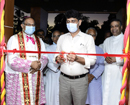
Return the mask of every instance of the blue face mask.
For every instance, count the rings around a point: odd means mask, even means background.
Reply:
[[[29,35],[32,35],[35,31],[35,26],[26,26],[25,33]]]
[[[77,31],[78,27],[77,29],[77,24],[75,23],[67,23],[67,28],[69,31],[69,32],[73,33]]]

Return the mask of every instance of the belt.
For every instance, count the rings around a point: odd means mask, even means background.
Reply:
[[[62,72],[61,73],[62,75],[70,79],[78,79],[86,76],[88,73],[75,76],[71,76],[67,75]]]

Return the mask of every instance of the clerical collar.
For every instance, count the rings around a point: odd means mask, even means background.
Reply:
[[[121,38],[123,34],[122,31],[119,35],[115,36],[113,34],[113,40],[116,40],[120,38],[120,36]]]

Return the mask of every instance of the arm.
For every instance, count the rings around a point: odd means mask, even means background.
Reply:
[[[10,68],[15,71],[21,72],[25,72],[25,73],[29,72],[29,71],[32,61],[28,60],[27,60],[20,58],[18,53],[8,53],[7,56],[7,61]],[[19,48],[18,44],[15,44],[18,42],[16,36],[14,36],[16,35],[12,36],[9,40],[7,44],[7,50],[11,50],[16,49],[18,50],[18,46]]]
[[[114,63],[114,62],[118,65],[123,65],[123,60],[119,57],[107,57],[105,58],[105,62],[107,62],[109,64]],[[108,39],[106,39],[103,44],[103,49],[104,53],[108,51],[107,49],[109,44],[110,43]],[[123,53],[122,50],[117,52],[119,53],[117,54],[122,54]],[[123,48],[122,47],[122,49],[123,49]]]
[[[122,59],[119,57],[115,57],[116,61],[116,64],[122,66],[124,62],[123,59]]]
[[[82,57],[75,54],[73,54],[75,53],[71,51],[70,54],[67,55],[67,60],[68,60],[72,62],[76,61],[77,62],[83,65],[84,65],[84,67],[88,69],[89,67],[90,69],[90,66],[95,64],[96,58],[95,56],[88,56],[86,55],[82,56]],[[87,38],[89,38],[89,39],[87,43],[86,47],[85,51],[86,49],[86,53],[93,53],[91,54],[97,53],[95,51],[95,47],[93,38],[91,36]]]
[[[32,61],[31,67],[30,71],[32,71],[29,73],[33,73],[32,74],[40,70],[42,71],[46,66],[48,61],[47,55],[45,54],[41,54],[41,58],[37,61]],[[41,45],[41,51],[45,51],[45,46],[42,40],[40,39],[39,38]]]
[[[95,47],[94,40],[91,35],[90,38],[89,38],[86,46],[87,52],[88,53],[90,53],[95,54],[96,52]],[[95,64],[96,60],[96,56],[84,56],[85,62],[85,63],[84,67],[88,69],[90,68],[90,66]]]
[[[93,79],[93,78],[98,79],[102,74],[104,70],[104,57],[98,56],[96,62],[96,63],[92,68],[91,66],[90,73],[88,76],[88,79],[90,83]],[[97,47],[96,48],[96,52],[102,54],[103,54],[103,50]]]
[[[57,64],[53,62],[54,54],[48,54],[48,57],[49,61],[47,65],[48,68],[54,72],[58,72],[59,71],[58,68],[60,64]],[[52,46],[47,47],[47,51],[55,51],[56,45],[52,45]]]
[[[104,70],[104,58],[102,57],[100,57],[97,62],[97,66],[98,66],[94,71],[93,73],[92,71],[92,76],[93,74],[96,79],[98,79],[102,74]]]
[[[122,66],[124,62],[122,61],[124,60],[119,57],[106,57],[106,59],[105,59],[107,63],[109,63],[110,64],[115,62],[117,65]]]
[[[52,62],[54,61],[49,61],[48,65],[47,65],[49,69],[53,71],[54,72],[58,72],[59,71],[58,68],[60,65],[61,64],[56,64]]]
[[[71,61],[69,62],[74,62],[75,61],[82,64],[83,65],[85,65],[85,59],[82,57],[78,56],[75,54],[73,54],[75,53],[71,51],[70,54],[67,55],[67,60]]]
[[[65,60],[61,58],[59,54],[55,54],[53,60],[53,61],[55,64],[60,63],[61,63]],[[61,46],[60,46],[62,42],[62,37],[60,37],[57,42],[57,45],[56,52],[61,52],[62,50],[61,51]]]
[[[48,58],[47,54],[41,54],[41,58],[40,59],[41,65],[40,70],[43,70],[46,66],[48,62]],[[45,46],[42,40],[40,38],[41,47],[41,51],[46,51]]]

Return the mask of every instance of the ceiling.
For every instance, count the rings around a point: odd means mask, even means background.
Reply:
[[[15,0],[15,6],[16,6],[28,13],[30,12],[31,7],[41,7],[45,10],[50,13],[58,12],[62,12],[66,11],[70,9],[75,9],[83,13],[114,13],[118,12],[121,8],[125,8],[126,4],[126,1],[128,0]]]

